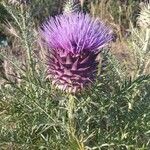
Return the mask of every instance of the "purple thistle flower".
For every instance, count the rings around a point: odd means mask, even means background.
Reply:
[[[111,30],[102,22],[97,19],[91,18],[91,16],[87,14],[81,13],[69,13],[67,14],[59,15],[55,17],[56,18],[51,17],[43,24],[40,32],[48,47],[51,55],[48,59],[48,73],[54,84],[59,88],[63,90],[75,93],[76,92],[81,90],[92,82],[94,81],[98,65],[97,56],[100,52],[109,42],[113,40],[113,36]]]

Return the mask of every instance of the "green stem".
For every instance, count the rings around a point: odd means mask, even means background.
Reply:
[[[146,29],[145,43],[143,49],[144,52],[148,53],[149,51],[149,47],[148,49],[150,37],[150,29]]]
[[[27,61],[28,65],[28,69],[30,70],[30,66],[32,66],[32,55],[31,57],[32,53],[31,55],[31,50],[28,40],[29,40],[28,37],[28,33],[26,25],[26,19],[24,15],[26,15],[23,13],[26,13],[22,7],[21,6],[21,11],[22,25],[22,30],[21,28],[22,32],[23,39],[25,46],[25,47],[27,51],[27,55],[28,63]]]
[[[68,114],[68,131],[70,132],[68,132],[70,144],[71,144],[70,147],[72,150],[72,146],[73,144],[76,148],[74,149],[81,150],[85,150],[84,145],[84,143],[80,140],[78,138],[75,134],[76,130],[75,121],[74,115],[75,107],[75,100],[74,96],[70,94],[68,97],[68,99],[69,97],[67,106]]]
[[[145,43],[143,48],[143,52],[147,55],[149,53],[150,49],[150,30],[148,27],[146,30],[145,39]],[[141,65],[143,66],[139,67],[142,68],[142,73],[145,74],[146,74],[147,68],[150,62],[149,60],[145,62],[144,60],[145,63]]]
[[[75,104],[73,95],[69,95],[68,106],[67,105],[68,109],[68,118],[69,128],[72,133],[76,132],[75,131],[75,126],[74,128],[75,124],[74,117],[74,112]]]
[[[30,34],[29,28],[27,24],[27,17],[26,17],[28,14],[27,15],[28,11],[29,10],[24,9],[23,5],[21,5],[20,9],[21,13],[20,14],[22,21],[22,29],[21,27],[22,36],[25,48],[26,48],[27,56],[27,72],[28,70],[27,75],[29,77],[29,81],[31,80],[31,76],[33,77],[32,79],[35,79],[34,68],[34,61],[32,57],[32,51],[31,44],[30,40],[32,40],[28,38],[30,38],[29,34]]]

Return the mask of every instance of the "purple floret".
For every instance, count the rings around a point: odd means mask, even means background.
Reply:
[[[56,16],[57,17],[50,17],[44,24],[43,22],[41,33],[43,37],[48,45],[48,47],[54,50],[62,50],[66,52],[66,53],[70,53],[70,52],[74,54],[82,53],[90,51],[91,52],[97,52],[99,49],[105,47],[108,42],[112,41],[113,38],[111,30],[102,22],[97,19],[92,18],[89,14],[85,14],[80,12],[78,13],[64,14]]]

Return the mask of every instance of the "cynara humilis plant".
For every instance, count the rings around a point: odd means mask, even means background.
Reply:
[[[103,22],[98,19],[92,18],[89,14],[85,14],[82,12],[77,12],[71,11],[70,13],[66,12],[57,16],[48,18],[48,20],[44,22],[41,28],[40,32],[44,40],[48,47],[50,55],[48,58],[48,77],[52,80],[52,84],[58,88],[64,91],[75,93],[82,90],[90,85],[95,79],[97,71],[98,63],[97,56],[108,43],[113,40],[112,32]]]

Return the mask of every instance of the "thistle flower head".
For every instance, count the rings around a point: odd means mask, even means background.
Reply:
[[[150,3],[145,3],[144,5],[144,2],[140,12],[137,22],[138,25],[142,28],[149,28],[150,30]]]
[[[48,46],[51,54],[48,61],[48,73],[54,84],[59,88],[66,91],[72,92],[76,92],[81,90],[92,82],[94,81],[98,63],[96,59],[98,54],[104,46],[106,46],[108,42],[112,41],[113,37],[110,28],[106,27],[104,23],[96,19],[91,18],[90,15],[81,13],[69,13],[67,14],[59,15],[54,18],[50,18],[42,25],[41,34]]]
[[[99,48],[101,48],[105,46],[108,42],[112,40],[112,36],[111,32],[109,28],[105,26],[105,24],[101,22],[97,19],[92,19],[88,14],[78,13],[72,13],[70,14],[65,14],[57,16],[54,18],[50,18],[48,21],[43,24],[42,29],[42,36],[43,34],[45,40],[48,44],[51,49],[56,49],[67,52],[65,53],[70,53],[70,52],[74,54],[87,52],[88,51],[92,52],[93,51],[97,52]]]

